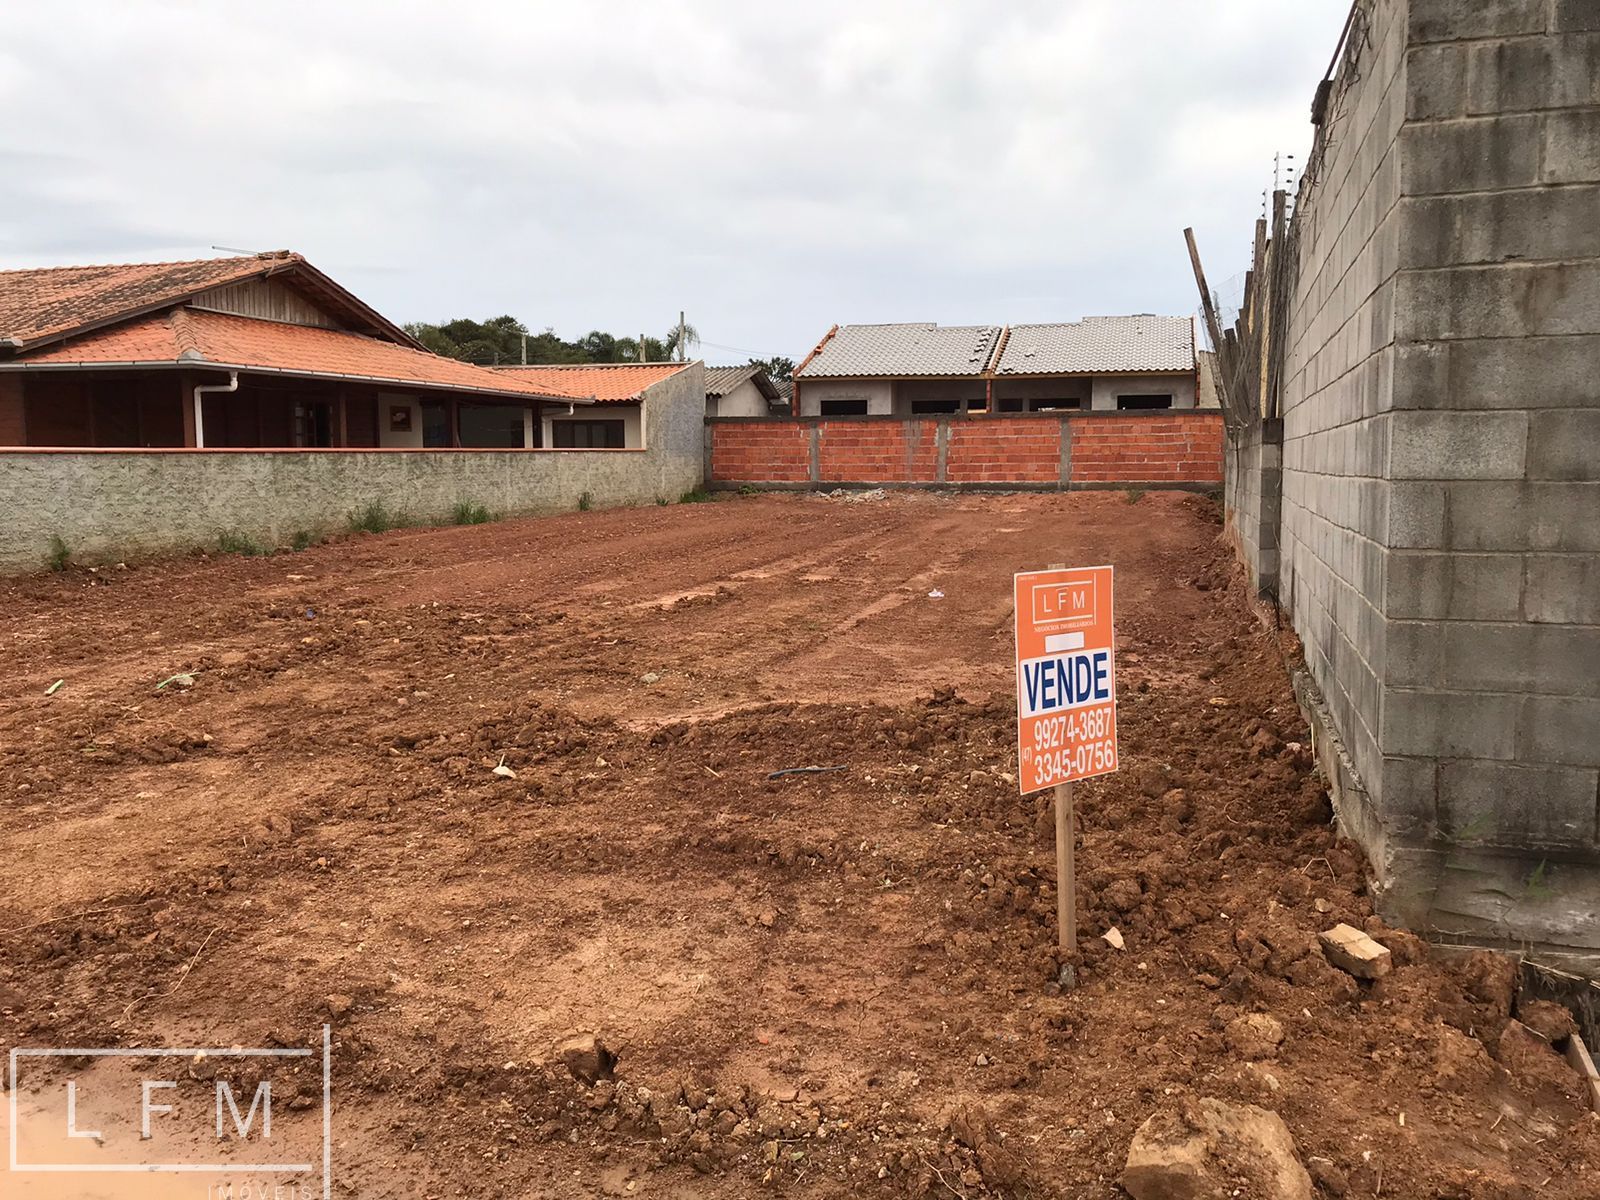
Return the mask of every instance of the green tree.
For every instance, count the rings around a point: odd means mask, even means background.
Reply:
[[[757,366],[763,368],[768,376],[775,382],[781,383],[791,381],[796,365],[793,359],[783,356],[775,356],[769,359],[751,358],[747,365]]]

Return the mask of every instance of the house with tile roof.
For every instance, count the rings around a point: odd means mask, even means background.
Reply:
[[[255,255],[183,262],[0,271],[0,446],[49,447],[246,449],[396,449],[537,448],[548,444],[547,412],[574,413],[599,402],[589,379],[508,374],[438,356],[297,254],[279,251]]]
[[[1196,407],[1197,358],[1193,319],[1140,314],[1051,324],[956,326],[916,323],[834,326],[795,372],[794,413],[801,416],[889,416],[1179,409]]]
[[[706,417],[760,417],[788,412],[785,394],[760,365],[748,364],[741,366],[706,367]]]
[[[586,406],[562,408],[559,402],[545,405],[541,418],[540,445],[558,449],[638,449],[644,446],[645,412],[649,404],[663,402],[674,381],[698,364],[679,362],[654,363],[601,363],[545,365],[509,365],[492,368],[497,374],[513,378],[547,396],[578,397]]]

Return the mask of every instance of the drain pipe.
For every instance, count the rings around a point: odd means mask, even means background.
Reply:
[[[193,413],[196,448],[205,448],[203,421],[203,394],[218,393],[235,393],[238,388],[238,371],[230,371],[228,384],[198,385],[193,388]]]

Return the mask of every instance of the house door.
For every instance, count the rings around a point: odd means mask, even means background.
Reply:
[[[297,402],[295,406],[293,429],[295,446],[303,448],[324,448],[332,446],[333,413],[331,403],[314,401],[310,402]]]

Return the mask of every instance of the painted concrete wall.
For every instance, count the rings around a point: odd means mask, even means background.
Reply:
[[[626,448],[636,449],[645,447],[645,424],[638,404],[607,403],[575,407],[575,411],[569,418],[564,408],[547,409],[543,422],[543,437],[545,447],[554,446],[554,427],[564,421],[621,420],[624,424],[624,444]],[[651,392],[646,392],[646,404],[650,401]]]
[[[764,417],[769,415],[769,403],[753,381],[745,380],[729,393],[714,400],[708,400],[707,416],[740,417]]]
[[[30,570],[44,565],[53,535],[61,537],[79,561],[122,559],[214,545],[222,531],[242,533],[264,544],[286,544],[297,531],[341,531],[352,511],[375,500],[421,521],[446,521],[455,503],[467,499],[505,515],[571,510],[586,492],[596,507],[674,500],[703,482],[703,370],[697,364],[652,389],[645,415],[647,451],[504,450],[158,451],[0,451],[0,561],[0,571]]]
[[[1304,645],[1312,692],[1302,693],[1333,735],[1318,748],[1342,792],[1340,818],[1370,849],[1391,914],[1449,938],[1513,940],[1600,958],[1600,611],[1600,23],[1593,0],[1368,0],[1330,114],[1324,153],[1310,162],[1293,224],[1298,273],[1286,332],[1278,595]],[[1263,472],[1256,482],[1229,479],[1237,529],[1248,530],[1267,459],[1243,446],[1229,453],[1229,472]],[[1543,890],[1523,886],[1538,870]]]

